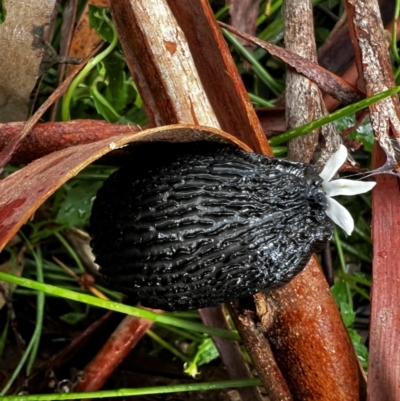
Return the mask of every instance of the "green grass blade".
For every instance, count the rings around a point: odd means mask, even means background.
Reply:
[[[255,73],[277,97],[283,90],[281,86],[255,58],[231,33],[224,29],[222,29],[223,34],[238,52],[240,54],[252,65]]]
[[[26,361],[28,360],[27,367],[27,374],[29,374],[31,370],[36,357],[38,347],[40,340],[42,330],[43,320],[43,314],[45,299],[45,295],[42,291],[37,294],[37,311],[35,327],[34,331],[28,345],[25,350],[17,366],[6,384],[1,391],[0,395],[4,395],[9,389],[19,374],[23,367]],[[32,252],[34,256],[35,260],[37,264],[37,277],[39,281],[43,281],[43,276],[42,267],[43,267],[40,249],[36,255],[29,242],[28,241],[28,245]]]
[[[96,392],[84,392],[74,393],[54,394],[32,395],[4,396],[1,401],[55,401],[64,400],[87,399],[94,399],[110,397],[125,397],[155,394],[165,394],[178,392],[199,391],[222,389],[257,386],[262,384],[260,379],[253,378],[255,379],[245,379],[199,383],[148,387],[132,389],[109,390]]]
[[[129,315],[167,324],[189,330],[199,332],[213,336],[216,336],[236,341],[240,340],[239,335],[232,331],[211,327],[198,323],[168,316],[143,309],[126,305],[116,302],[99,299],[93,296],[38,282],[32,280],[11,275],[0,271],[0,279],[13,284],[43,292],[50,295],[53,295],[80,302]]]
[[[367,98],[334,112],[321,118],[290,130],[283,134],[274,137],[269,140],[270,146],[277,146],[297,137],[304,135],[320,127],[343,117],[354,114],[356,112],[390,96],[396,93],[400,92],[400,86],[397,86]]]

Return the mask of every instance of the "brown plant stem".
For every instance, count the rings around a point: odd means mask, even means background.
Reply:
[[[136,345],[153,323],[154,322],[131,316],[126,316],[119,325],[93,360],[84,368],[85,379],[76,386],[75,391],[95,391],[101,389],[104,384],[116,368]]]
[[[142,131],[142,127],[128,124],[111,124],[104,121],[94,120],[75,120],[66,122],[37,123],[26,137],[21,142],[19,146],[12,155],[10,162],[14,164],[27,163],[53,152],[72,146],[94,142],[121,134],[129,134]],[[4,149],[14,136],[24,128],[25,122],[8,123],[0,124],[0,152]]]

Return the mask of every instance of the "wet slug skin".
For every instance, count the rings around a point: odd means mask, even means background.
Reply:
[[[145,306],[167,310],[186,310],[207,307],[252,295],[264,289],[271,289],[284,285],[305,267],[312,253],[321,250],[332,235],[334,225],[326,213],[331,201],[326,195],[328,182],[332,177],[331,171],[321,178],[314,166],[246,152],[231,146],[206,142],[187,144],[156,143],[135,148],[132,162],[112,174],[99,191],[92,210],[90,231],[93,251],[100,266],[100,272],[112,287],[140,301]]]

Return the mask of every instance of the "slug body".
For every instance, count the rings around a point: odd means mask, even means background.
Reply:
[[[154,144],[150,152],[138,151],[132,162],[111,175],[99,191],[92,210],[91,225],[92,247],[102,274],[112,287],[139,300],[143,306],[168,310],[186,310],[207,307],[252,295],[263,289],[271,289],[285,284],[306,266],[312,253],[323,248],[333,232],[333,224],[325,213],[327,205],[325,194],[320,188],[322,180],[313,166],[251,153],[226,145],[199,142],[194,144]]]

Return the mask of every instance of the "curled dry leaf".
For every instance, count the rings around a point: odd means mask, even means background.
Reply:
[[[131,142],[140,141],[156,141],[187,142],[204,140],[217,141],[234,144],[250,152],[250,148],[231,135],[217,129],[206,127],[187,125],[176,125],[146,130],[138,134],[122,135],[107,139],[94,143],[71,147],[48,155],[38,160],[0,181],[0,214],[2,218],[0,225],[0,251],[17,231],[29,218],[41,204],[63,184],[78,173],[88,165],[114,149],[122,148]]]

